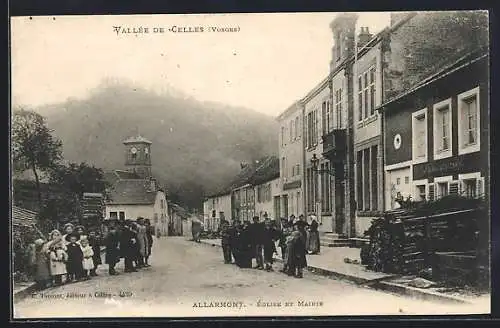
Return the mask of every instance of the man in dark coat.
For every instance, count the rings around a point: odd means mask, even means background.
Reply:
[[[231,255],[230,236],[231,238],[230,233],[229,228],[230,230],[229,222],[225,220],[222,220],[221,223],[220,227],[221,233],[221,244],[223,253],[224,261],[225,264],[230,264],[232,261]]]
[[[124,257],[125,267],[124,272],[134,272],[138,271],[134,268],[133,262],[137,257],[137,250],[135,246],[137,242],[135,238],[135,234],[131,226],[131,222],[124,222],[123,229],[121,233],[120,244],[120,248],[121,256]]]
[[[119,242],[120,241],[119,234],[114,223],[110,227],[108,232],[105,238],[105,248],[106,246],[105,255],[105,261],[109,267],[108,271],[110,275],[119,275],[115,270],[115,265],[120,261],[120,257]]]
[[[230,250],[234,258],[236,265],[238,262],[239,251],[238,246],[239,248],[240,221],[234,218],[232,224],[228,230],[229,234],[229,240]]]
[[[101,242],[100,238],[94,230],[89,231],[89,238],[88,236],[89,244],[91,245],[93,252],[94,255],[92,257],[94,265],[94,269],[90,270],[90,275],[93,276],[97,276],[96,270],[97,270],[98,265],[102,264],[101,255]]]
[[[301,233],[299,231],[295,231],[292,233],[293,239],[291,249],[289,250],[290,266],[288,274],[296,277],[297,278],[303,278],[303,268],[307,267],[306,250],[306,246],[305,241],[302,237]]]
[[[242,227],[239,238],[240,262],[240,268],[251,268],[252,266],[253,251],[252,246],[252,236],[250,226],[250,221],[245,221]]]
[[[252,247],[254,251],[254,255],[256,259],[257,264],[256,268],[260,270],[264,269],[263,249],[264,247],[263,239],[264,235],[264,224],[259,221],[259,216],[253,216],[253,223],[249,226],[249,230],[251,241]]]
[[[151,226],[151,223],[149,219],[145,219],[144,224],[145,222],[146,230],[146,235],[148,243],[147,256],[146,254],[145,261],[145,266],[148,267],[150,266],[149,262],[148,262],[151,255],[151,253],[153,241],[154,228],[155,227]]]

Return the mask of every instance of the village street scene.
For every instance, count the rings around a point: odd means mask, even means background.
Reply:
[[[121,25],[101,17],[12,18],[12,95],[11,152],[12,164],[11,230],[12,318],[293,316],[490,314],[490,275],[489,60],[488,13],[483,11],[427,12],[207,15],[123,17]],[[59,23],[86,37],[77,42],[58,28]],[[292,37],[267,28],[273,24],[288,27]],[[165,36],[143,31],[167,24]],[[217,21],[225,26],[217,36],[207,31]],[[73,43],[64,60],[58,50]],[[31,62],[33,50],[47,62]],[[197,57],[197,49],[205,49],[204,59]]]

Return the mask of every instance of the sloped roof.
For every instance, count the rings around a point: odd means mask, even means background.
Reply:
[[[143,143],[152,144],[152,142],[140,135],[136,135],[138,136],[128,138],[122,142],[125,144],[134,143]]]
[[[261,184],[270,181],[279,177],[280,175],[279,159],[275,156],[271,156],[266,158],[262,163],[255,171],[248,181],[249,184],[256,185]]]
[[[155,203],[157,192],[150,189],[150,185],[149,181],[145,180],[135,179],[125,179],[121,180],[118,180],[110,191],[110,199],[107,203],[111,205],[150,205]]]
[[[120,178],[118,179],[141,179],[141,178],[137,173],[124,170],[114,170],[115,174]]]
[[[275,156],[266,156],[255,162],[244,165],[239,173],[227,186],[213,193],[206,196],[210,198],[229,194],[232,190],[243,186],[247,184],[258,184],[266,182],[279,177],[279,159]]]
[[[14,225],[31,226],[35,224],[38,213],[16,206],[12,206],[12,215],[13,223]]]
[[[103,174],[105,180],[112,185],[113,185],[118,181],[124,179],[141,179],[141,177],[135,173],[124,170],[111,170],[113,171],[108,171]]]

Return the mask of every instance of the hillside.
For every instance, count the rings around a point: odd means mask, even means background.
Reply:
[[[124,156],[122,141],[126,138],[139,132],[153,142],[152,149],[153,174],[166,184],[170,194],[184,205],[192,207],[201,205],[201,196],[223,186],[239,172],[241,162],[252,161],[265,155],[277,153],[277,127],[273,118],[248,109],[231,107],[214,103],[203,103],[191,98],[165,94],[161,95],[125,84],[101,84],[85,100],[73,100],[37,109],[41,114],[47,116],[48,125],[63,142],[65,159],[72,161],[84,161],[106,169],[123,168]]]

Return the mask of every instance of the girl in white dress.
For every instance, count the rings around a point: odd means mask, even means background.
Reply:
[[[56,286],[62,284],[62,276],[67,274],[66,266],[66,262],[68,258],[66,251],[66,247],[62,238],[61,233],[57,230],[53,230],[50,234],[50,238],[53,242],[50,248],[50,252],[49,256],[50,262],[50,273],[54,282]]]
[[[92,247],[91,247],[87,238],[84,238],[80,240],[80,245],[83,255],[83,259],[82,263],[84,271],[84,275],[86,279],[90,279],[90,273],[94,268],[94,264],[93,257],[94,253]]]

